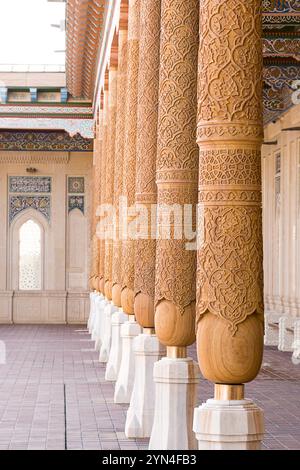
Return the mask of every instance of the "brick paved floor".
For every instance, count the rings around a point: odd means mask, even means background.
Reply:
[[[9,449],[99,449],[107,450],[120,449],[140,449],[147,448],[147,440],[127,440],[124,434],[124,425],[127,406],[113,404],[113,384],[104,381],[105,367],[99,363],[87,330],[79,326],[27,326],[0,326],[0,340],[5,341],[7,352],[7,365],[0,365],[0,450]],[[263,368],[257,380],[247,386],[247,394],[265,409],[267,433],[264,442],[264,449],[300,449],[300,367],[292,365],[289,353],[281,353],[269,347],[265,352]],[[199,388],[199,403],[212,396],[213,386],[202,379]],[[195,357],[195,351],[193,347],[190,352]]]

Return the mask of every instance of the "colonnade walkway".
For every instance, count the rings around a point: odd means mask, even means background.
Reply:
[[[112,450],[147,449],[147,439],[130,440],[125,437],[124,430],[127,405],[118,405],[113,403],[114,383],[105,382],[105,365],[98,362],[98,353],[94,351],[94,344],[87,330],[82,326],[49,326],[16,325],[12,326],[0,326],[0,340],[4,342],[6,349],[6,364],[0,366],[0,450],[11,449],[95,449]],[[247,386],[246,393],[265,411],[266,433],[262,449],[300,449],[300,368],[291,363],[289,353],[282,353],[275,349],[266,347],[262,369],[256,380]],[[202,379],[198,388],[198,405],[213,395],[213,385]],[[190,354],[195,358],[195,348],[191,347]]]

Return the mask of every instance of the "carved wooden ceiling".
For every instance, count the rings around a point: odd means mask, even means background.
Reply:
[[[263,8],[263,42],[264,64],[264,119],[266,123],[276,120],[279,116],[293,105],[292,97],[297,85],[295,82],[300,79],[300,0],[262,0]]]
[[[264,64],[264,119],[266,123],[276,120],[279,116],[293,105],[292,97],[296,86],[295,82],[300,79],[300,0],[262,0],[263,12],[263,42]],[[109,0],[67,0],[67,83],[69,91],[73,96],[79,97],[92,98],[95,84],[97,65],[97,56],[101,42],[102,31],[105,23],[105,13]]]
[[[67,0],[66,15],[67,28],[66,33],[66,60],[67,86],[70,93],[75,97],[84,97],[90,99],[92,98],[95,83],[97,66],[97,56],[101,42],[102,31],[104,27],[106,10],[109,0]]]

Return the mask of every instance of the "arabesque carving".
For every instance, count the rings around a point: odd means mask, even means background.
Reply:
[[[119,47],[118,52],[119,56],[118,63],[117,103],[116,133],[115,156],[114,181],[114,204],[115,208],[118,208],[119,200],[123,193],[123,171],[124,151],[125,137],[126,95],[127,73],[127,30],[119,30]],[[117,225],[116,230],[116,238],[113,244],[113,264],[112,273],[113,285],[118,285],[121,289],[122,279],[122,262],[119,261],[122,259],[122,240],[119,239],[118,232],[119,228]]]
[[[199,1],[167,0],[162,3],[161,23],[159,105],[157,170],[158,205],[171,204],[178,204],[183,208],[183,204],[193,204],[195,212],[197,196],[198,154],[196,140],[197,65]],[[155,304],[156,308],[155,324],[158,337],[166,345],[186,346],[194,341],[193,333],[196,272],[196,253],[186,249],[186,240],[183,233],[181,239],[164,239],[159,235],[157,242],[156,257]],[[161,235],[161,221],[158,219],[158,230]]]
[[[199,199],[200,205],[198,227],[197,300],[198,353],[201,370],[208,379],[221,383],[240,383],[252,380],[258,372],[261,363],[263,306],[261,183],[262,101],[262,68],[261,23],[262,13],[260,0],[202,0],[200,4],[200,37],[198,95],[198,143],[200,148],[199,161]],[[243,343],[248,352],[243,365],[237,362],[238,350],[243,357]],[[210,339],[217,331],[219,340]]]
[[[156,241],[151,238],[151,205],[157,203],[156,170],[157,143],[158,109],[160,47],[160,26],[161,0],[141,0],[141,13],[140,24],[141,30],[138,98],[137,154],[136,189],[136,202],[145,205],[148,211],[148,224],[145,228],[148,232],[148,240],[136,240],[135,245],[135,295],[145,294],[154,305],[155,285],[155,267]],[[138,321],[144,323],[143,318],[136,312]],[[154,326],[154,317],[153,324],[149,325],[149,311],[148,313],[147,324],[141,326]]]
[[[102,140],[102,144],[100,170],[100,204],[104,203],[106,199],[106,160],[107,154],[108,132],[108,91],[104,89],[103,108],[103,123]],[[105,241],[102,237],[99,241],[99,279],[104,279],[105,257]],[[101,291],[104,295],[104,282],[101,285]]]
[[[109,88],[108,111],[108,131],[106,157],[105,182],[105,203],[112,205],[114,201],[114,179],[115,157],[116,127],[117,99],[117,69],[114,68],[109,70]],[[105,255],[104,274],[104,278],[106,285],[105,292],[108,298],[111,299],[112,293],[112,272],[113,250],[113,240],[111,236],[108,236],[105,241]],[[111,232],[113,229],[113,221],[111,221]]]
[[[127,82],[126,109],[125,132],[124,166],[123,177],[123,194],[127,199],[128,206],[133,206],[135,202],[136,155],[137,131],[137,106],[138,84],[139,56],[139,33],[140,11],[140,0],[129,0],[128,40],[128,59]],[[134,239],[123,240],[122,247],[122,288],[125,296],[129,289],[133,300],[134,282]],[[124,305],[122,296],[122,306],[125,312],[133,314],[133,308],[132,301],[128,302],[130,305]]]

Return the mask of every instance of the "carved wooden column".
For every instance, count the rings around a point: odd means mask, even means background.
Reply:
[[[153,364],[160,359],[164,351],[155,334],[154,325],[155,262],[156,243],[155,239],[151,237],[153,229],[151,225],[152,206],[157,204],[156,170],[157,140],[159,74],[160,52],[160,26],[161,0],[141,0],[140,33],[140,46],[138,100],[137,146],[136,167],[136,201],[138,214],[141,205],[140,217],[147,213],[148,219],[144,221],[140,231],[145,231],[145,238],[135,240],[135,296],[134,311],[136,319],[143,329],[143,333],[134,340],[135,362],[135,380],[126,422],[125,433],[128,437],[149,437],[152,429],[154,412],[154,402],[153,397],[155,393],[153,377]]]
[[[126,101],[125,137],[124,160],[123,185],[123,194],[127,199],[127,203],[129,207],[133,206],[135,202],[136,153],[137,131],[137,105],[138,83],[139,55],[139,41],[140,37],[139,32],[140,0],[129,0],[128,48],[127,94]],[[131,239],[123,240],[122,253],[123,257],[122,274],[122,290],[121,297],[122,307],[125,313],[129,315],[134,315],[134,241]],[[131,221],[129,215],[127,222]]]
[[[98,301],[97,309],[98,315],[98,322],[96,336],[97,338],[95,346],[101,351],[101,350],[105,336],[105,331],[104,327],[105,323],[105,319],[104,315],[105,309],[109,304],[105,296],[104,268],[105,266],[105,239],[100,236],[99,245],[99,289],[101,293],[101,303],[99,298]],[[107,153],[108,129],[108,80],[107,76],[103,94],[103,114],[102,137],[101,153],[100,172],[100,204],[105,203],[106,191],[106,171],[105,173]]]
[[[128,57],[127,80],[126,107],[125,130],[125,138],[123,180],[123,194],[127,200],[128,207],[134,206],[135,200],[136,151],[137,129],[137,103],[138,81],[139,57],[139,42],[140,0],[129,0],[128,23]],[[135,322],[134,313],[134,240],[129,238],[122,241],[122,283],[121,302],[123,311],[130,316],[130,320],[123,325],[122,324],[121,333],[123,344],[122,360],[116,384],[114,400],[118,403],[129,403],[133,386],[134,372],[134,358],[132,348],[132,342],[134,337],[140,333],[140,326]],[[132,213],[125,222],[130,223],[132,220]]]
[[[108,361],[106,369],[105,379],[111,381],[116,381],[118,376],[122,354],[122,343],[120,335],[121,325],[129,318],[123,311],[121,307],[122,265],[122,240],[119,234],[119,210],[120,198],[123,194],[123,163],[124,157],[126,102],[127,64],[127,29],[120,29],[118,35],[118,67],[117,90],[117,107],[116,128],[115,145],[114,178],[114,205],[116,212],[116,216],[115,237],[113,243],[112,279],[113,283],[112,292],[112,301],[114,306],[119,310],[113,314],[111,321],[112,328],[111,347]]]
[[[96,233],[97,222],[97,218],[96,213],[99,202],[100,196],[100,186],[99,182],[100,174],[100,153],[99,126],[99,122],[97,122],[95,128],[95,137],[93,143],[93,158],[92,181],[92,212],[91,216],[92,220],[91,227],[91,240],[92,244],[91,257],[91,272],[90,281],[92,289],[98,291],[99,285],[99,275],[98,271],[99,261],[99,240]],[[97,116],[97,120],[99,119]]]
[[[109,87],[105,86],[103,100],[103,134],[102,141],[101,164],[101,176],[100,181],[101,185],[100,198],[101,205],[105,202],[106,194],[106,157],[107,153],[108,131],[108,88]],[[99,289],[104,296],[105,292],[104,266],[105,260],[105,239],[101,237],[100,242],[99,267]]]
[[[161,342],[167,346],[167,357],[156,363],[154,369],[154,380],[156,384],[156,395],[154,423],[150,443],[150,449],[182,449],[195,448],[196,443],[192,430],[192,417],[196,394],[196,384],[198,380],[198,366],[186,354],[186,348],[195,341],[195,319],[196,251],[188,250],[188,242],[182,230],[178,239],[172,233],[180,228],[185,204],[192,205],[195,214],[197,199],[198,156],[196,141],[197,64],[199,0],[163,0],[161,18],[159,109],[158,132],[158,146],[156,176],[158,192],[158,236],[156,252],[155,323],[157,335]],[[171,226],[170,237],[162,235],[168,227],[168,221]],[[163,216],[171,213],[174,208],[175,216],[171,214],[167,222]],[[187,228],[192,229],[192,220]],[[180,213],[176,218],[176,211]]]
[[[97,259],[97,246],[95,234],[96,228],[95,204],[96,195],[95,194],[95,175],[96,171],[95,167],[95,163],[93,162],[91,182],[92,192],[92,198],[91,221],[91,229],[90,234],[91,246],[90,257],[91,255],[90,266],[90,276],[89,281],[91,290],[95,290],[95,286],[94,284],[97,272],[98,272],[96,263]],[[94,142],[93,159],[95,155],[95,138]]]
[[[95,350],[99,352],[101,344],[101,323],[103,314],[102,309],[103,303],[105,299],[102,293],[99,292],[100,280],[101,277],[99,268],[100,264],[100,248],[101,242],[98,235],[98,208],[101,201],[101,182],[102,172],[103,130],[103,109],[99,109],[99,115],[97,118],[94,161],[95,165],[95,195],[93,211],[94,212],[95,230],[95,241],[97,252],[96,261],[97,281],[97,294],[93,299],[93,316],[94,320],[92,330],[92,339],[95,340]],[[99,106],[103,106],[102,100]]]
[[[197,139],[200,147],[199,172],[199,200],[200,204],[197,285],[197,340],[199,364],[203,375],[215,384],[215,397],[195,411],[194,429],[201,449],[259,449],[263,433],[262,411],[251,401],[244,399],[244,383],[253,380],[259,372],[263,351],[262,244],[261,213],[261,147],[263,131],[262,124],[262,85],[261,0],[201,0],[200,23],[201,36],[199,56],[199,82],[198,130]]]
[[[116,210],[119,208],[120,198],[123,194],[123,173],[125,134],[126,102],[127,66],[127,42],[128,34],[127,29],[120,29],[118,41],[118,71],[117,94],[117,107],[116,130],[115,155],[114,182],[114,205]],[[121,307],[122,273],[122,241],[119,235],[118,217],[117,216],[116,236],[114,241],[113,256],[113,271],[112,276],[113,280],[112,295],[114,305]]]
[[[104,203],[113,208],[114,196],[113,198],[114,184],[115,142],[116,138],[116,119],[117,97],[117,68],[112,66],[109,70],[108,81],[108,115],[107,120],[108,124],[107,129],[107,145],[105,157],[105,192]],[[105,308],[104,313],[103,338],[99,358],[100,362],[108,362],[109,354],[111,343],[111,317],[116,309],[112,303],[112,270],[113,248],[113,220],[111,219],[107,228],[107,235],[105,241],[104,276],[104,284],[105,296],[108,303]]]
[[[99,266],[100,243],[97,234],[97,216],[96,214],[100,199],[100,175],[101,155],[102,133],[102,110],[97,111],[93,156],[92,180],[91,184],[92,192],[91,223],[91,271],[90,284],[92,291],[90,294],[90,313],[88,321],[88,330],[96,340],[96,331],[98,318],[96,312],[96,305],[99,295],[99,274],[98,270]]]
[[[90,238],[90,271],[89,284],[91,292],[90,293],[90,312],[87,326],[90,334],[91,334],[94,326],[95,315],[94,300],[97,294],[95,287],[96,269],[98,273],[96,262],[96,257],[97,247],[95,231],[96,229],[96,218],[94,214],[95,204],[95,164],[93,163],[91,179],[92,194],[91,215]],[[94,147],[94,153],[95,151],[95,145]]]
[[[96,278],[95,289],[99,292],[99,267],[100,249],[100,245],[99,240],[97,236],[97,224],[98,220],[97,213],[97,209],[100,202],[100,181],[101,175],[100,171],[101,161],[102,129],[100,127],[100,122],[99,122],[96,129],[95,150],[94,159],[95,157],[94,189],[95,193],[94,206],[93,210],[94,212],[94,225],[95,249],[95,274]]]
[[[115,157],[116,127],[117,96],[117,68],[115,67],[109,69],[109,88],[108,111],[108,132],[106,156],[105,183],[105,203],[112,206],[114,202],[114,179]],[[105,288],[105,296],[110,302],[112,299],[112,271],[113,249],[113,237],[109,234],[105,241],[105,264],[104,268]],[[113,225],[113,220],[111,220],[111,225],[109,229],[113,230],[112,223]]]

